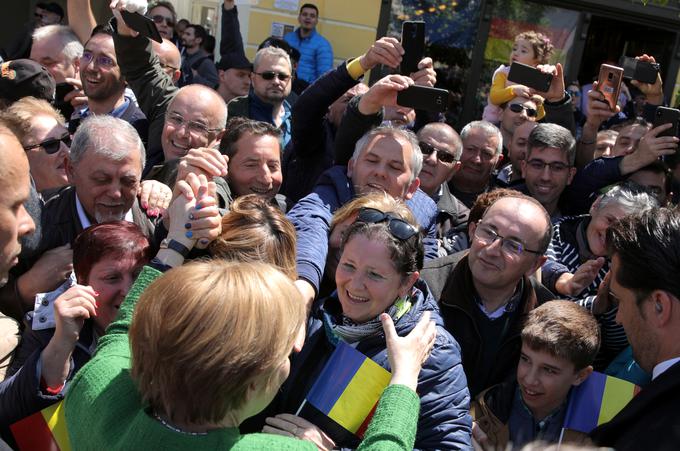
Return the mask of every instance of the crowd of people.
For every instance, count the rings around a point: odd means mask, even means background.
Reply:
[[[484,115],[456,131],[438,115],[397,105],[397,93],[413,85],[436,86],[435,61],[425,56],[409,76],[392,73],[367,86],[362,77],[374,67],[399,68],[405,50],[396,37],[380,37],[364,53],[333,67],[332,45],[316,31],[320,9],[303,3],[294,32],[264,40],[251,63],[244,52],[235,0],[223,1],[218,60],[215,64],[215,40],[202,26],[179,19],[170,1],[111,0],[111,21],[96,24],[89,0],[67,0],[66,13],[55,3],[39,3],[22,40],[3,45],[0,79],[0,353],[3,378],[0,387],[0,450],[18,446],[9,426],[61,401],[72,449],[503,449],[594,448],[675,450],[680,444],[680,235],[678,136],[668,136],[669,124],[651,127],[657,107],[667,106],[660,74],[653,83],[630,81],[635,103],[611,110],[595,81],[589,91],[564,81],[562,64],[550,65],[551,41],[534,30],[517,35],[508,63],[523,62],[553,76],[545,93],[508,81],[508,64],[496,70]],[[348,431],[319,411],[303,409],[312,390],[335,381],[320,381],[343,345],[348,345],[391,373],[364,431]],[[588,432],[565,429],[570,393],[596,371],[635,383],[642,391],[609,421]],[[123,20],[123,11],[145,14],[157,27],[162,43],[141,35]],[[655,62],[653,55],[638,55],[640,61]]]

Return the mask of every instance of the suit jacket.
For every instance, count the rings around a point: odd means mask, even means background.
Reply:
[[[621,410],[611,421],[600,426],[591,433],[591,437],[598,446],[607,446],[612,447],[619,451],[638,450],[645,449],[657,451],[668,451],[680,449],[680,363],[676,363],[648,385]]]

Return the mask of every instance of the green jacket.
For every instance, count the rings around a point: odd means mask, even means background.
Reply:
[[[212,449],[237,450],[316,450],[315,446],[310,442],[264,433],[241,435],[236,427],[210,431],[205,435],[190,435],[172,431],[150,416],[145,409],[140,396],[130,375],[131,360],[128,333],[136,303],[142,293],[161,273],[150,267],[145,267],[128,294],[115,321],[110,325],[105,336],[100,339],[96,354],[78,373],[73,380],[65,400],[65,413],[70,440],[74,450],[124,450],[147,449],[179,450]],[[359,449],[384,450],[409,450],[413,448],[419,411],[419,397],[406,386],[392,385],[385,390],[365,437]]]

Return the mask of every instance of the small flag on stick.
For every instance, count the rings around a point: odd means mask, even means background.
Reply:
[[[68,435],[64,413],[63,400],[46,408],[11,425],[10,428],[18,446],[21,451],[37,450],[50,451],[71,451],[71,447]]]

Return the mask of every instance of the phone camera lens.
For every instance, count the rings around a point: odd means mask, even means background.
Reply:
[[[613,77],[613,73],[610,72],[608,75],[608,79],[611,80]]]

